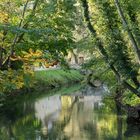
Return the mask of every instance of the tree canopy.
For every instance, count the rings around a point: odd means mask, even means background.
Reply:
[[[106,74],[109,74],[113,72],[113,77],[116,77],[116,84],[121,83],[126,88],[130,90],[137,95],[140,96],[139,87],[140,87],[139,76],[140,52],[140,6],[140,1],[110,0],[99,1],[93,0],[20,0],[0,0],[0,75],[1,79],[0,84],[0,92],[3,92],[18,88],[19,89],[24,86],[24,79],[28,74],[33,76],[32,67],[33,63],[37,62],[39,63],[43,62],[47,67],[55,61],[58,61],[64,64],[64,57],[70,49],[71,50],[76,49],[80,51],[84,51],[90,53],[90,57],[94,60],[90,65],[91,67],[98,66],[103,70],[109,68]],[[6,75],[10,76],[5,79]],[[18,73],[15,77],[14,73]],[[12,80],[14,76],[15,80]]]

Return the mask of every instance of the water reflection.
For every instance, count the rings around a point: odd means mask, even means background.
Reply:
[[[48,96],[31,100],[24,101],[20,102],[16,102],[13,100],[3,106],[1,110],[0,119],[0,140],[136,140],[140,139],[140,126],[131,126],[126,124],[126,117],[116,102],[114,102],[111,98],[103,97],[105,91],[103,87],[96,89],[89,87],[85,87],[85,88],[75,92],[69,95],[58,95]]]

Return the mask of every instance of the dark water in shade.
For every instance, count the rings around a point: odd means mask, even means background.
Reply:
[[[76,87],[65,88],[65,90],[52,91],[53,96],[49,96],[44,93],[43,96],[40,92],[39,94],[28,95],[17,97],[18,101],[13,98],[9,99],[0,109],[0,140],[140,140],[140,126],[131,126],[126,123],[126,116],[111,98],[102,96],[106,94],[105,88],[102,87],[98,89],[95,89],[90,87],[86,87],[76,91]],[[60,94],[64,92],[68,94]],[[53,94],[55,93],[60,93],[58,94]]]

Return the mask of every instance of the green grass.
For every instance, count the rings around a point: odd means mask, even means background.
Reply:
[[[43,85],[48,87],[55,86],[55,87],[60,86],[67,84],[76,82],[80,82],[83,78],[83,77],[78,71],[74,70],[65,71],[63,70],[50,70],[46,71],[36,71],[35,74],[35,80],[36,80],[38,85]]]

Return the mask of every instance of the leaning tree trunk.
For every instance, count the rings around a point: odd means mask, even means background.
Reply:
[[[136,54],[138,58],[139,64],[140,62],[140,51],[136,41],[131,31],[128,26],[128,24],[125,17],[121,7],[119,3],[119,0],[114,0],[116,7],[118,11],[118,13],[122,21],[124,27],[127,31],[129,37],[132,45]]]
[[[125,88],[126,88],[135,94],[139,97],[140,97],[140,93],[133,87],[128,83],[127,82],[127,81],[121,79],[121,77],[119,73],[113,65],[113,64],[110,63],[108,55],[102,44],[101,40],[97,37],[97,35],[96,31],[93,27],[90,20],[89,11],[87,0],[81,0],[84,11],[84,17],[87,24],[87,26],[93,37],[96,38],[97,44],[98,49],[102,55],[104,59],[104,60],[113,72],[115,75],[119,83],[120,82],[121,82]]]
[[[13,56],[14,52],[14,49],[18,39],[19,35],[19,33],[16,34],[10,49],[10,57]],[[20,29],[22,26],[22,25],[24,18],[27,7],[29,0],[27,0],[24,7],[22,15],[20,22],[18,26]],[[9,58],[8,67],[11,67],[11,61]]]

